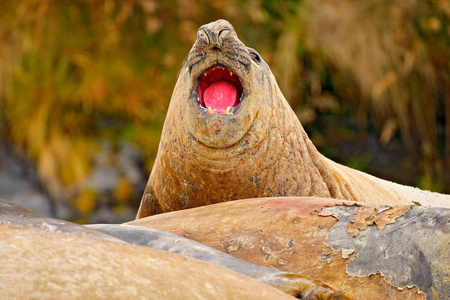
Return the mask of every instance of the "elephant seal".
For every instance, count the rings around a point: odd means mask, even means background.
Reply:
[[[146,290],[143,282],[152,281],[153,276],[162,275],[169,282],[175,282],[174,286],[166,285],[156,292],[154,298],[165,292],[170,299],[171,292],[163,290],[176,288],[176,282],[180,280],[176,265],[182,260],[180,267],[191,267],[191,271],[202,268],[209,272],[222,272],[215,268],[210,270],[208,266],[197,264],[196,259],[225,268],[224,276],[229,276],[229,269],[301,299],[349,299],[327,286],[300,275],[255,265],[241,260],[195,241],[163,231],[143,227],[117,224],[99,224],[83,226],[66,221],[41,216],[20,205],[0,200],[0,264],[5,264],[4,268],[11,268],[3,273],[0,265],[0,298],[9,298],[15,290],[25,291],[15,294],[16,298],[43,298],[46,293],[63,296],[78,297],[85,293],[80,289],[58,291],[64,287],[73,284],[85,286],[94,283],[83,277],[85,273],[96,278],[96,282],[105,284],[109,280],[105,273],[112,272],[110,281],[121,281],[118,270],[111,270],[122,265],[133,273],[128,280],[135,281],[133,285],[128,285],[129,291],[109,289],[96,295],[111,296],[115,298],[127,298],[133,295],[129,290],[138,289]],[[34,291],[33,297],[25,294],[34,287],[25,281],[18,287],[7,280],[2,281],[2,276],[15,270],[19,273],[13,276],[26,276],[23,278],[32,278],[23,270],[23,266],[31,267],[26,271],[42,277],[38,279],[45,282],[46,287]],[[193,293],[205,296],[214,296],[198,286],[190,289],[183,295],[191,299]],[[145,274],[139,270],[132,270],[132,264],[139,263],[140,258],[144,260],[138,269],[146,265],[153,273]],[[112,268],[98,258],[100,254],[117,261]],[[139,247],[128,248],[127,244],[141,245],[153,249],[140,251]],[[211,290],[222,298],[219,292],[224,286],[211,286]],[[205,274],[189,274],[192,279],[200,281]],[[136,254],[143,256],[132,263],[128,256]],[[160,265],[154,264],[150,269],[146,260],[158,260]],[[173,269],[173,276],[164,270],[158,270],[159,267]],[[16,247],[21,247],[20,253],[9,254]],[[71,272],[73,278],[68,277],[67,268],[74,268]],[[66,279],[56,280],[56,276],[67,277]],[[249,278],[236,285],[245,285]],[[166,255],[159,250],[175,253]],[[190,258],[184,260],[176,254]],[[256,293],[251,296],[258,297],[260,293]],[[115,247],[122,250],[110,250]],[[83,267],[74,267],[80,263]],[[104,241],[112,243],[106,245]],[[80,262],[83,258],[87,261]],[[124,250],[124,254],[118,253]],[[170,260],[174,260],[173,266]],[[200,288],[197,292],[194,288]],[[89,294],[91,299],[93,294]],[[120,263],[121,258],[124,262]]]
[[[426,294],[430,299],[438,298],[443,299],[450,294],[450,283],[447,279],[450,266],[450,209],[446,208],[408,205],[393,207],[368,204],[362,205],[354,202],[332,199],[297,197],[281,197],[238,200],[156,215],[129,222],[126,224],[155,228],[187,237],[254,264],[306,276],[326,283],[334,289],[353,299],[424,299]]]
[[[450,196],[424,191],[383,180],[333,162],[320,154],[310,140],[295,114],[281,92],[269,67],[255,50],[247,47],[239,40],[231,24],[225,20],[219,20],[199,27],[197,39],[180,71],[168,110],[155,163],[142,198],[137,218],[160,213],[245,198],[285,196],[310,196],[327,197],[387,205],[398,205],[416,203],[421,205],[450,207]]]
[[[163,251],[126,243],[109,235],[70,222],[42,217],[23,207],[0,201],[0,299],[188,299],[294,299],[286,293],[225,268],[198,260]],[[339,299],[329,289],[323,288],[322,292],[331,297],[325,299]]]
[[[120,239],[126,242],[166,251],[208,262],[237,272],[254,279],[260,282],[274,287],[286,293],[301,299],[350,299],[342,294],[333,290],[328,286],[300,275],[260,266],[246,262],[213,248],[187,238],[160,230],[138,226],[119,224],[94,224],[85,226]]]
[[[0,295],[2,299],[42,299],[46,298],[63,299],[235,299],[293,299],[292,297],[276,289],[258,282],[248,277],[218,266],[197,260],[184,257],[171,253],[130,244],[122,244],[90,237],[58,232],[50,232],[36,228],[19,227],[10,225],[0,225]]]
[[[120,239],[115,238],[109,235],[100,233],[100,232],[86,228],[82,226],[68,221],[45,217],[40,215],[25,207],[15,203],[0,199],[0,225],[9,225],[40,229],[51,232],[61,232],[84,236],[88,236],[105,240],[123,243]]]

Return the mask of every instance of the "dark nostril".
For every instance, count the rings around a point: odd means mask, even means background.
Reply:
[[[222,46],[224,41],[228,35],[231,31],[230,27],[226,26],[212,26],[209,24],[200,27],[197,33],[197,41],[204,46],[213,49],[220,50]]]
[[[229,31],[229,29],[221,29],[218,34],[219,39],[221,35],[221,34],[225,32],[225,31]]]
[[[199,30],[198,33],[197,37],[199,41],[201,41],[205,43],[206,45],[210,45],[210,40],[209,36],[205,30]]]
[[[221,29],[218,34],[217,37],[218,40],[221,41],[221,39],[227,35],[230,30],[231,29],[225,28],[223,29]]]

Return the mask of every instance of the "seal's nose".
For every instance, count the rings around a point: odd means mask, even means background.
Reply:
[[[198,31],[197,36],[197,42],[202,43],[205,47],[210,48],[215,48],[222,49],[224,45],[226,40],[234,34],[235,36],[235,32],[233,27],[228,21],[224,20],[220,20],[201,26]]]

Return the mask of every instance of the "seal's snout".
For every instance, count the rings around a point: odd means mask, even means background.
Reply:
[[[208,48],[212,48],[223,49],[224,45],[226,45],[226,42],[229,37],[233,38],[233,33],[235,36],[235,32],[233,27],[228,21],[224,20],[220,20],[204,25],[200,27],[197,33],[197,43],[203,47]]]
[[[252,75],[252,59],[249,53],[249,49],[240,41],[232,25],[227,20],[219,20],[200,27],[197,33],[197,40],[191,49],[183,69],[188,78],[189,87],[182,87],[188,97],[179,104],[183,113],[186,127],[194,139],[204,146],[211,148],[227,148],[241,141],[246,134],[251,128],[255,115],[248,97],[251,93]]]
[[[200,62],[198,72],[194,75],[196,88],[194,90],[195,95],[200,106],[200,110],[209,114],[214,113],[234,114],[237,110],[239,105],[245,97],[244,86],[241,76],[242,72],[239,68],[239,58],[244,55],[239,55],[240,47],[239,41],[232,25],[227,20],[219,20],[200,27],[197,33],[197,41],[193,48],[194,54],[192,54],[194,65]],[[188,67],[192,68],[192,64]]]

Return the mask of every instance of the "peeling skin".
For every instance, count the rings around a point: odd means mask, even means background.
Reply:
[[[355,253],[355,250],[357,249],[341,249],[342,257],[343,259],[347,259],[349,258],[351,254]]]
[[[382,205],[404,205],[418,203],[422,205],[450,207],[450,196],[425,191],[385,181],[336,163],[322,156],[312,143],[298,119],[281,92],[269,67],[262,58],[254,59],[250,53],[257,54],[239,40],[231,24],[223,19],[199,27],[197,38],[180,72],[169,106],[155,163],[142,199],[137,218],[160,213],[245,198],[291,196],[307,196],[328,197]],[[199,104],[197,89],[197,78],[207,70],[218,65],[227,68],[239,77],[243,87],[241,102],[229,114],[213,113],[208,114],[206,109]]]
[[[354,254],[347,265],[347,274],[358,276],[366,276],[378,272],[388,278],[392,285],[401,289],[410,286],[418,286],[427,296],[430,300],[436,297],[442,300],[450,291],[450,282],[448,278],[448,271],[450,267],[450,209],[403,206],[378,209],[374,207],[356,207],[337,206],[324,208],[327,214],[334,215],[340,220],[328,233],[326,244],[332,246],[334,250],[344,252],[349,248],[353,250]]]
[[[387,224],[391,224],[395,222],[395,220],[401,216],[414,206],[410,205],[408,206],[404,206],[383,208],[381,211],[377,208],[366,208],[364,207],[353,213],[355,217],[350,221],[348,226],[347,233],[354,237],[358,236],[360,231],[362,231],[375,223],[379,230],[383,229]]]
[[[449,210],[444,208],[414,207],[402,215],[398,211],[393,214],[396,218],[394,223],[388,224],[380,230],[375,225],[369,226],[355,238],[346,233],[349,222],[355,217],[354,213],[364,208],[380,213],[388,213],[389,209],[372,205],[332,199],[297,197],[281,197],[279,198],[259,198],[239,200],[156,215],[133,221],[126,224],[154,228],[185,236],[224,252],[228,245],[241,241],[238,248],[228,254],[251,263],[265,267],[269,267],[304,276],[326,283],[334,290],[339,291],[353,299],[425,299],[426,285],[430,269],[433,278],[441,278],[441,282],[433,279],[432,288],[439,295],[444,295],[448,288],[443,282],[450,259],[448,242],[450,238],[448,226],[444,221],[448,221],[447,214]],[[402,284],[394,280],[402,280],[399,272],[390,274],[384,270],[384,264],[389,264],[377,256],[381,246],[385,247],[384,253],[388,253],[390,258],[394,260],[393,266],[409,267],[417,280]],[[416,249],[421,249],[424,259],[413,264],[404,259],[410,253],[416,258]],[[361,268],[366,265],[366,269],[349,272],[351,264]],[[365,248],[359,244],[363,242],[367,245],[379,244],[378,248]],[[424,225],[434,221],[439,229]],[[417,209],[422,210],[423,214],[409,215]],[[423,231],[421,227],[428,227],[430,231]],[[398,225],[406,219],[406,225]],[[323,211],[327,216],[318,215]],[[398,254],[390,253],[391,249]],[[422,236],[427,232],[427,238]]]

